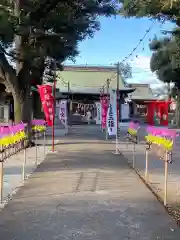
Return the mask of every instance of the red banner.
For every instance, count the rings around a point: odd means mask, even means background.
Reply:
[[[101,104],[102,114],[102,129],[106,129],[107,114],[108,106],[108,101],[106,96],[102,96],[100,100],[101,100]]]
[[[38,89],[40,96],[42,104],[42,105],[46,119],[47,123],[48,126],[52,126],[54,121],[54,98],[52,94],[52,86],[48,85],[40,85],[39,84]]]

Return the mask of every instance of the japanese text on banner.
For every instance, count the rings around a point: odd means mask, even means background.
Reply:
[[[108,134],[111,135],[116,135],[117,131],[117,103],[116,92],[111,90],[110,93],[110,100],[107,116],[107,124]]]
[[[102,123],[102,129],[106,129],[106,125],[107,115],[108,105],[108,101],[106,96],[103,96],[101,99],[101,105],[102,113],[101,111],[102,115],[101,119]]]
[[[52,86],[48,85],[40,85],[42,86],[38,86],[38,88],[42,104],[42,105],[46,119],[48,126],[52,126],[54,121],[54,98],[52,94]]]
[[[62,100],[60,103],[59,114],[59,118],[61,122],[64,126],[67,126],[67,101],[66,100]]]

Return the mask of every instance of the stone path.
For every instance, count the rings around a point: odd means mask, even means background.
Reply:
[[[122,155],[115,155],[111,153],[114,149],[114,144],[104,141],[97,127],[88,126],[80,128],[72,128],[69,136],[62,139],[56,149],[57,153],[50,153],[47,157],[26,182],[0,214],[0,239],[13,240],[82,240],[120,240],[153,240],[157,239],[164,240],[175,240],[180,239],[180,230],[162,206],[136,175],[128,166]]]

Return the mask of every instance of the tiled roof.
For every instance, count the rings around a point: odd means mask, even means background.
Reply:
[[[59,88],[61,93],[62,92],[68,92],[68,84],[67,84],[69,81],[69,87],[71,92],[82,93],[100,93],[100,90],[101,92],[103,87],[105,84],[105,92],[106,90],[106,83],[107,79],[110,79],[110,88],[115,89],[116,89],[117,81],[117,75],[116,68],[112,67],[107,67],[85,66],[64,66],[64,71],[58,72],[57,73],[57,88]],[[125,87],[125,85],[122,79],[120,77],[119,82],[119,86],[120,90],[125,90],[125,89],[129,90],[129,88]]]
[[[134,88],[135,88],[135,91],[130,94],[131,95],[131,99],[138,100],[153,100],[158,99],[154,96],[149,84],[129,84],[129,87]]]

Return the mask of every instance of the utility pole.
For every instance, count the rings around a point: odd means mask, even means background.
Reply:
[[[106,84],[107,90],[106,88],[107,92],[106,90],[107,94],[107,104],[109,108],[109,91],[110,79],[107,79]],[[108,132],[107,123],[106,126],[106,140],[108,140]]]
[[[52,133],[52,152],[56,151],[55,150],[55,125],[56,109],[56,64],[53,60],[52,63],[50,66],[52,72],[53,80],[53,90],[54,104],[53,102],[54,107],[53,118]]]
[[[104,102],[104,87],[103,85],[102,92],[102,98]],[[104,132],[103,125],[102,127],[102,132]],[[105,129],[106,129],[106,128],[105,127]]]
[[[70,83],[69,80],[67,84],[68,92],[68,97],[69,101],[68,99],[69,105],[68,103],[69,107],[68,120],[68,125],[71,125],[71,121],[72,111],[72,99],[70,99]]]
[[[70,84],[68,80],[68,95],[70,92]]]
[[[116,96],[117,100],[116,101],[116,121],[117,123],[116,128],[117,126],[116,133],[116,150],[115,154],[119,154],[118,144],[119,140],[119,124],[120,114],[120,110],[119,95],[119,85],[120,69],[120,64],[118,61],[117,66],[117,83]],[[118,107],[119,104],[119,108]],[[119,113],[118,111],[119,110]]]

